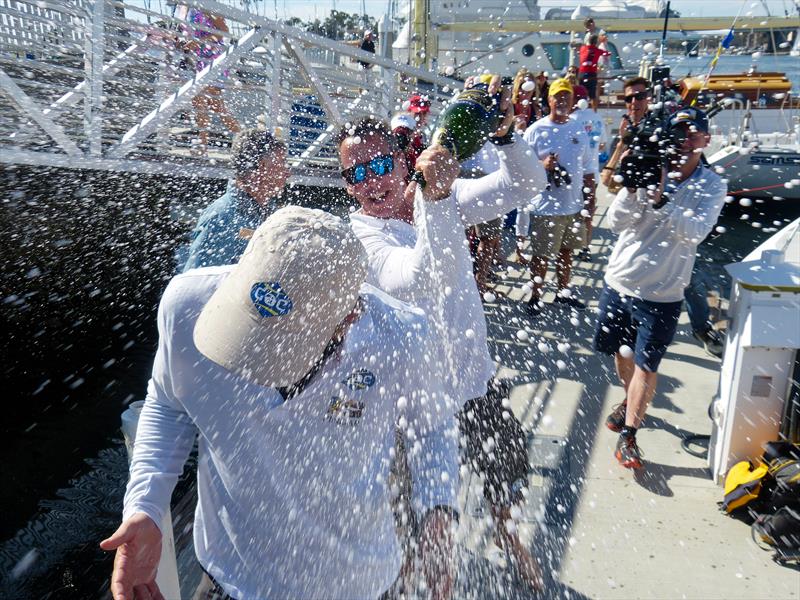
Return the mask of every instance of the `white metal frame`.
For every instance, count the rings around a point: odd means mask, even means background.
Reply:
[[[224,148],[209,157],[197,157],[188,152],[186,137],[192,135],[191,121],[185,126],[193,96],[217,82],[226,68],[237,73],[228,95],[257,100],[259,119],[268,128],[284,134],[297,150],[289,159],[294,174],[289,181],[310,185],[341,186],[341,182],[331,144],[332,132],[358,110],[387,117],[403,96],[418,85],[431,96],[435,113],[457,82],[355,47],[309,33],[267,18],[215,0],[187,0],[185,4],[223,15],[230,28],[225,51],[200,73],[186,72],[187,80],[175,81],[160,77],[168,48],[158,46],[176,33],[180,19],[121,0],[48,0],[45,6],[35,0],[0,1],[0,19],[17,24],[16,30],[0,34],[0,97],[10,108],[0,107],[0,162],[4,163],[173,175],[183,172],[192,177],[226,177],[230,174]],[[340,61],[342,57],[376,64],[369,78],[354,63],[318,64],[320,59]],[[309,115],[296,105],[317,102],[324,115]],[[23,57],[27,45],[36,49],[36,59]],[[230,134],[218,128],[216,134],[230,139]],[[137,14],[156,23],[133,20]],[[41,144],[45,134],[56,144]],[[260,53],[252,53],[261,44],[265,49]],[[46,134],[33,128],[34,121]],[[83,66],[75,69],[77,58]]]

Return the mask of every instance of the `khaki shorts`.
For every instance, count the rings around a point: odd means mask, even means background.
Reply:
[[[586,232],[584,217],[578,213],[570,215],[557,215],[549,216],[531,215],[531,241],[532,255],[547,258],[555,258],[560,250],[574,250],[583,248],[585,244]]]
[[[503,220],[501,217],[490,221],[474,225],[476,234],[480,238],[498,238],[502,236]]]

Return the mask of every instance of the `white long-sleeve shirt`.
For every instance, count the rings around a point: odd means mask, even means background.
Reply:
[[[481,300],[473,275],[472,261],[464,231],[466,227],[494,219],[528,202],[532,189],[541,189],[546,183],[545,170],[515,133],[516,143],[499,147],[500,169],[480,179],[456,179],[449,197],[437,202],[426,202],[418,189],[415,204],[415,225],[395,219],[379,219],[356,212],[351,215],[352,228],[366,248],[369,259],[368,282],[389,294],[424,310],[435,332],[437,351],[435,363],[455,400],[461,402],[484,395],[495,368],[488,351],[486,327]]]
[[[406,434],[416,510],[422,512],[437,505],[455,506],[458,481],[455,408],[446,404],[438,378],[430,373],[429,334],[423,313],[405,305],[368,286],[362,287],[363,314],[348,330],[340,347],[323,365],[303,392],[287,401],[274,389],[261,387],[203,357],[193,345],[192,331],[200,310],[233,267],[201,268],[173,278],[162,299],[158,317],[160,340],[145,405],[140,418],[124,505],[124,518],[141,511],[160,524],[183,464],[199,431],[198,495],[193,538],[199,562],[232,596],[241,600],[269,598],[376,598],[395,580],[401,560],[389,499],[387,481],[396,425]]]
[[[668,203],[660,209],[654,209],[647,198],[645,190],[641,189],[632,195],[624,188],[617,194],[606,215],[610,227],[619,237],[613,249],[605,275],[606,283],[620,293],[654,302],[675,302],[683,299],[685,289],[689,283],[698,246],[712,230],[724,204],[727,187],[720,177],[709,169],[699,166],[694,173],[675,188]]]

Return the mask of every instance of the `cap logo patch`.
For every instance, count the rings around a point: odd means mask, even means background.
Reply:
[[[250,297],[259,314],[263,317],[283,316],[289,313],[294,305],[289,297],[283,290],[278,282],[257,282],[251,288]]]
[[[342,383],[352,390],[357,391],[361,391],[370,387],[375,383],[376,379],[373,373],[367,370],[362,368],[349,375]]]

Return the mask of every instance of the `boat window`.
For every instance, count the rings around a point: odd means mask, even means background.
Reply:
[[[607,44],[607,50],[611,53],[610,62],[611,69],[617,70],[618,69],[622,69],[623,67],[617,48],[614,44],[609,41]]]
[[[535,50],[533,45],[529,44],[524,44],[521,49],[523,56],[528,57],[532,56],[533,55]]]
[[[569,65],[569,56],[570,58],[569,45],[567,42],[561,43],[543,43],[542,48],[550,62],[554,71],[559,71],[565,68]]]

